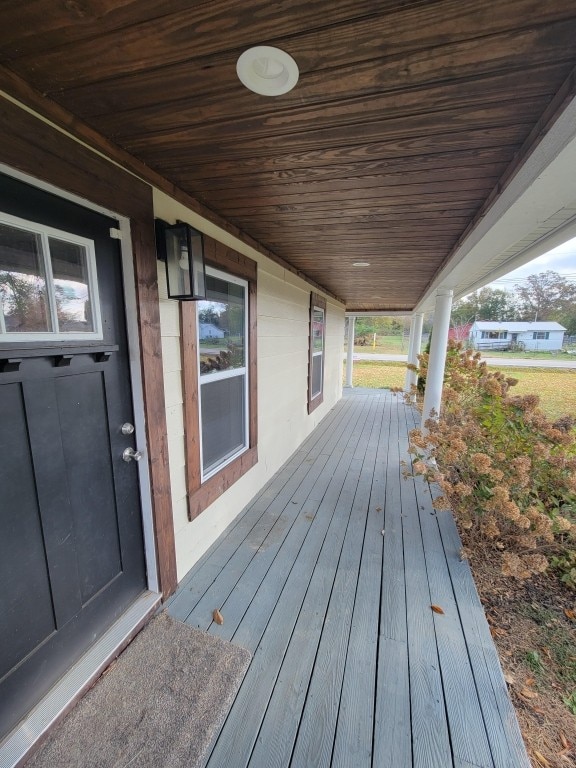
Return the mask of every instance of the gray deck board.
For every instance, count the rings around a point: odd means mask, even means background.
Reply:
[[[254,656],[234,703],[205,763],[210,768],[437,768],[530,768],[489,630],[466,562],[459,561],[460,542],[451,514],[433,510],[430,487],[418,479],[402,479],[402,461],[410,461],[406,452],[408,430],[414,426],[415,412],[387,392],[362,390],[349,392],[192,570],[167,608],[175,617],[250,649]],[[221,609],[224,625],[211,622],[213,608]],[[440,616],[430,609],[433,602],[446,611]]]

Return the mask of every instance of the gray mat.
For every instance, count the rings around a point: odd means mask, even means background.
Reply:
[[[150,622],[26,764],[26,768],[178,768],[194,768],[201,765],[206,752],[217,730],[223,722],[250,661],[249,652],[161,614]]]

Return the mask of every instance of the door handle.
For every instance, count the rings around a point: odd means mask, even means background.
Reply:
[[[127,462],[133,461],[140,461],[143,455],[142,451],[137,451],[130,447],[128,447],[123,451],[122,456],[123,460]]]

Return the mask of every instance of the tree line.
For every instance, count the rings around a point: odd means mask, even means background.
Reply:
[[[476,320],[491,321],[556,321],[565,327],[569,335],[576,335],[576,285],[553,270],[528,276],[523,283],[515,285],[512,290],[485,287],[454,303],[451,320],[453,327],[465,325]]]

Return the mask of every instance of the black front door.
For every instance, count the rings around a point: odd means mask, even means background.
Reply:
[[[146,587],[137,464],[123,460],[123,450],[134,446],[134,435],[121,425],[133,424],[133,415],[119,245],[109,234],[116,221],[0,174],[0,526],[0,737],[11,729]]]

